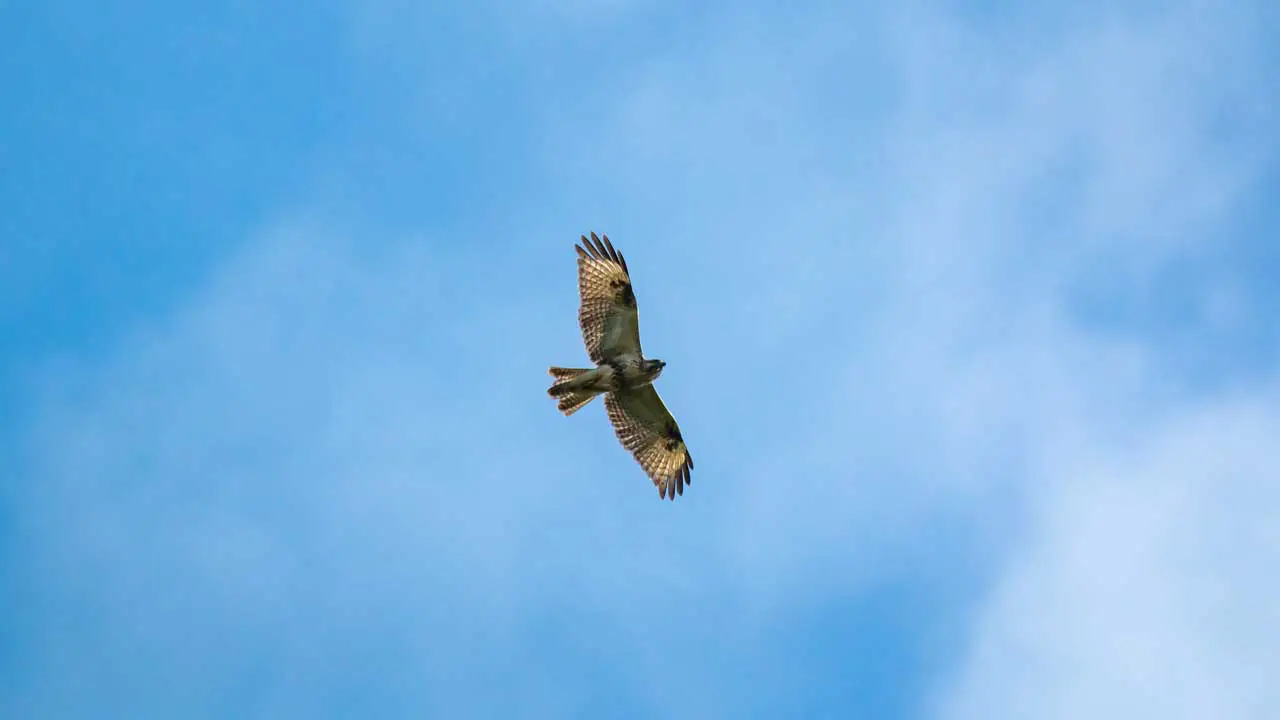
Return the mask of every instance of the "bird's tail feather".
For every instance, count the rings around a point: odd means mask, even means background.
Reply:
[[[558,409],[567,416],[571,415],[581,408],[586,406],[590,401],[600,393],[593,391],[581,391],[563,395],[559,398]]]
[[[548,370],[549,374],[555,379],[554,385],[560,385],[579,377],[590,371],[589,369],[579,368],[567,368],[555,366],[551,366]]]
[[[559,400],[557,408],[567,416],[572,414],[583,407],[593,399],[599,392],[595,390],[581,387],[580,383],[575,382],[590,371],[590,369],[565,368],[552,366],[548,371],[555,379],[552,385],[547,391],[550,396]]]

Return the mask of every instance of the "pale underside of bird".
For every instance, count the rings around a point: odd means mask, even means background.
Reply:
[[[607,235],[602,238],[592,232],[589,240],[585,235],[576,247],[580,301],[579,322],[588,354],[597,367],[581,369],[551,366],[548,371],[555,380],[547,393],[558,400],[558,408],[568,417],[602,394],[607,413],[622,446],[630,451],[658,489],[660,497],[674,499],[689,482],[693,462],[676,422],[652,384],[666,366],[662,360],[644,359],[640,343],[636,300],[625,259],[612,245]]]

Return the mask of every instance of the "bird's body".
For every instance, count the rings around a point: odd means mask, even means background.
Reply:
[[[580,305],[579,320],[588,353],[596,368],[565,368],[553,366],[548,370],[555,380],[547,392],[565,415],[571,415],[599,395],[605,395],[606,410],[620,442],[631,452],[657,486],[661,496],[675,498],[689,481],[693,464],[678,427],[652,385],[665,367],[664,361],[644,358],[639,339],[638,311],[625,260],[612,246],[606,235],[602,240],[593,232],[589,241],[584,235],[578,253]]]

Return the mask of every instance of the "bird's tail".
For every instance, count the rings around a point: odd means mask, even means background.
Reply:
[[[551,366],[548,373],[556,379],[548,390],[549,396],[558,399],[558,409],[567,416],[572,414],[583,407],[600,393],[582,380],[587,380],[584,376],[593,371],[589,369],[566,368]]]

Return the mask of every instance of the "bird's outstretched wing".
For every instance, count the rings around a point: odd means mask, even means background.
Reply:
[[[605,404],[609,418],[622,445],[631,452],[658,489],[661,497],[673,499],[677,493],[682,495],[685,484],[691,483],[690,471],[693,467],[693,461],[676,422],[651,384],[636,389],[614,392],[605,396]]]
[[[598,364],[619,356],[641,353],[636,302],[625,260],[613,247],[606,234],[602,241],[593,231],[590,239],[582,235],[582,246],[575,245],[578,255],[580,303],[579,319],[587,351],[592,361]]]

